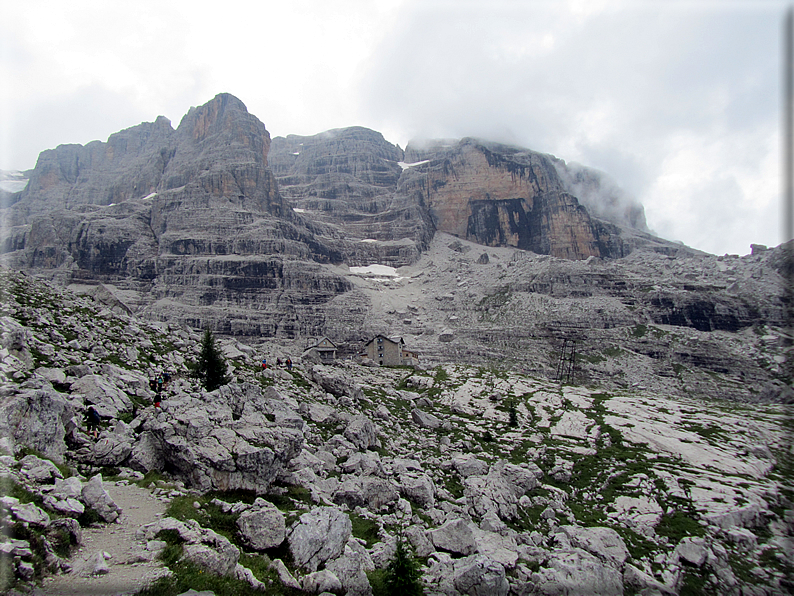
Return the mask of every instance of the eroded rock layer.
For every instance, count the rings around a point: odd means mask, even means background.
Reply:
[[[176,130],[162,117],[110,136],[107,143],[93,142],[85,146],[67,145],[43,152],[25,190],[4,214],[4,246],[9,264],[22,269],[45,270],[67,282],[107,282],[138,292],[140,302],[154,318],[185,321],[198,326],[209,325],[224,331],[241,330],[231,322],[246,319],[245,333],[293,333],[288,308],[316,307],[350,288],[347,282],[323,270],[319,263],[338,262],[341,255],[326,244],[284,204],[267,161],[271,138],[261,122],[235,97],[222,93],[203,106],[189,110]],[[312,334],[323,320],[310,312],[303,318]]]

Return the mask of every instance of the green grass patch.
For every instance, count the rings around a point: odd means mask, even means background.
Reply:
[[[696,520],[694,511],[688,506],[689,511],[677,510],[670,514],[663,514],[655,529],[657,534],[669,538],[673,543],[677,544],[682,538],[690,536],[703,536],[705,532],[704,528]]]
[[[168,565],[173,574],[156,581],[149,586],[137,592],[136,596],[177,596],[191,589],[199,592],[210,591],[217,596],[262,596],[263,592],[255,589],[246,582],[229,577],[223,577],[212,574],[192,563],[185,561],[178,561]],[[275,581],[264,594],[271,596],[305,596],[303,592],[287,588]]]
[[[352,533],[354,537],[364,540],[368,549],[376,543],[380,541],[379,532],[379,525],[377,521],[359,516],[355,514],[350,514],[350,518],[352,523]]]
[[[631,331],[631,335],[635,338],[642,338],[647,334],[648,330],[647,326],[641,324],[637,324]]]

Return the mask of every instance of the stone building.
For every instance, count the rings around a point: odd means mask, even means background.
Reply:
[[[419,358],[416,352],[407,348],[402,338],[391,339],[383,335],[377,335],[365,344],[363,355],[381,365],[389,366],[410,365],[418,364]]]
[[[312,345],[310,344],[304,353],[312,353],[317,355],[321,362],[329,362],[335,360],[337,356],[337,348],[336,344],[326,337],[322,337],[317,342]]]

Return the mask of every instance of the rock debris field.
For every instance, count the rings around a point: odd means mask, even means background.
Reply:
[[[150,584],[182,590],[181,577],[198,570],[252,593],[374,595],[401,539],[419,564],[425,595],[723,594],[740,596],[788,594],[793,585],[791,405],[747,404],[635,388],[615,389],[568,385],[501,367],[446,363],[427,370],[363,366],[352,361],[318,364],[287,343],[248,345],[232,340],[222,341],[232,382],[208,394],[189,376],[187,364],[198,355],[199,336],[189,330],[148,323],[98,300],[73,295],[29,277],[3,272],[0,423],[3,485],[3,581],[7,593],[64,594],[126,594]],[[172,375],[160,409],[152,407],[151,373],[166,370]],[[83,415],[90,403],[105,417],[97,441],[88,434]],[[274,359],[275,351],[296,363],[292,370],[259,367],[262,354]]]

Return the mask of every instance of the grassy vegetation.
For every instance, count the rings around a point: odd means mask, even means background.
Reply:
[[[193,496],[189,495],[175,497],[169,505],[166,511],[166,515],[182,521],[193,519],[204,527],[209,528],[222,535],[238,546],[244,546],[238,532],[237,521],[239,514],[223,511],[221,507],[211,502],[215,498],[217,493],[210,493],[200,496]],[[199,503],[199,507],[194,506],[195,502]]]
[[[264,592],[253,588],[246,582],[229,577],[222,577],[207,572],[202,568],[190,562],[178,560],[167,564],[173,574],[158,580],[147,587],[137,592],[136,596],[177,596],[186,592],[191,589],[201,592],[210,591],[219,596],[305,596],[304,592],[285,587],[275,580]]]
[[[379,524],[375,520],[359,516],[355,514],[349,514],[352,524],[352,533],[354,537],[359,538],[365,541],[368,549],[380,540],[379,533]]]

